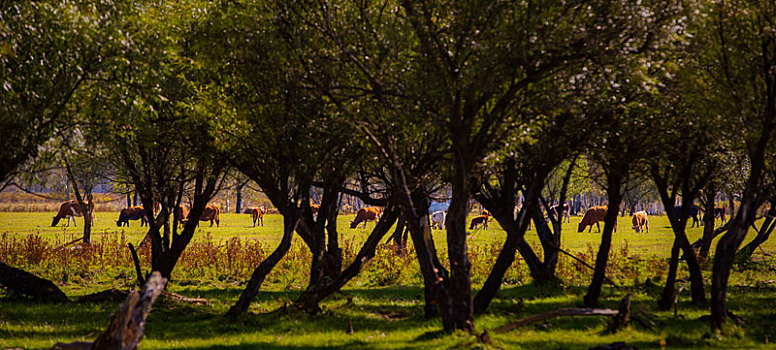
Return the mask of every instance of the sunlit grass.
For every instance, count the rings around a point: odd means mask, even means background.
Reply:
[[[267,280],[249,312],[235,321],[228,321],[222,316],[244,288],[245,272],[231,273],[222,267],[205,266],[199,271],[188,265],[180,265],[174,274],[168,289],[186,296],[207,298],[211,303],[202,307],[159,301],[149,316],[146,335],[141,344],[142,349],[256,348],[345,348],[366,349],[389,348],[474,348],[480,346],[475,337],[462,334],[447,335],[440,333],[440,319],[426,320],[423,316],[423,294],[415,259],[399,260],[386,245],[373,262],[338,294],[333,295],[322,304],[323,312],[313,316],[277,311],[292,302],[305,286],[309,255],[297,237],[291,255],[282,261]],[[640,348],[659,348],[662,341],[669,348],[769,348],[768,343],[776,337],[776,316],[773,259],[763,261],[768,265],[732,272],[729,309],[748,320],[742,328],[722,338],[710,334],[707,320],[700,317],[708,314],[708,306],[692,306],[686,292],[680,299],[678,316],[654,310],[673,236],[665,217],[650,217],[650,233],[635,233],[630,227],[630,217],[622,217],[619,222],[619,232],[614,235],[611,277],[620,283],[620,288],[604,287],[603,306],[614,308],[626,293],[632,293],[634,304],[658,315],[663,325],[650,331],[636,325],[615,335],[605,334],[606,318],[557,318],[540,327],[530,326],[504,334],[491,334],[494,348],[517,349],[586,349],[591,346],[623,341]],[[0,348],[45,349],[60,341],[93,340],[104,328],[117,305],[111,303],[55,305],[34,303],[0,294]],[[477,331],[496,328],[518,318],[565,307],[579,306],[589,280],[587,269],[578,267],[561,256],[560,277],[566,283],[556,288],[532,286],[525,266],[519,257],[508,275],[508,280],[486,314],[476,317]],[[264,227],[253,228],[249,214],[224,214],[221,219],[221,227],[200,226],[188,252],[193,259],[220,249],[237,236],[247,253],[249,242],[258,242],[267,255],[281,238],[282,218],[278,215],[266,215]],[[104,261],[125,262],[125,266],[101,266],[92,260],[85,268],[88,274],[76,266],[64,267],[52,265],[46,268],[62,272],[50,276],[71,298],[109,288],[130,288],[134,283],[134,270],[124,256]],[[49,228],[52,213],[0,213],[0,234],[6,233],[6,240],[40,236],[44,243],[66,242],[80,236],[81,228]],[[506,234],[494,222],[489,230],[477,230],[470,235],[473,287],[476,291],[486,275]],[[117,213],[98,213],[94,241],[102,243],[106,249],[121,249],[122,229],[126,242],[138,243],[145,233],[136,220],[129,228],[116,228]],[[601,237],[594,228],[592,233],[575,233],[580,217],[572,217],[572,223],[564,225],[563,248],[592,262]],[[350,242],[354,251],[369,231],[347,228],[352,215],[341,216],[338,226],[343,242]],[[446,250],[445,231],[434,230],[439,250]],[[701,228],[688,229],[691,241],[701,236]],[[776,251],[776,244],[771,240],[762,247],[769,253]],[[23,267],[44,275],[48,272],[30,264]],[[528,231],[528,241],[538,246],[534,231]],[[344,332],[350,318],[355,332],[349,335]],[[708,263],[703,273],[708,284],[711,274]],[[388,275],[388,268],[397,266],[397,275]],[[78,262],[65,256],[60,261]],[[686,278],[686,272],[682,269],[679,277]]]

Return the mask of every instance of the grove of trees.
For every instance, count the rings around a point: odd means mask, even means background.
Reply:
[[[561,247],[561,218],[545,220],[541,207],[567,203],[587,178],[606,193],[608,210],[585,305],[598,307],[619,208],[644,187],[654,188],[669,217],[674,236],[668,276],[659,306],[669,307],[679,263],[688,264],[693,302],[711,305],[711,328],[718,329],[726,323],[728,280],[737,258],[748,257],[775,229],[776,184],[776,2],[735,0],[451,1],[368,0],[360,1],[295,0],[175,1],[17,1],[0,3],[0,181],[7,184],[46,154],[67,164],[70,179],[87,196],[97,175],[108,173],[135,188],[148,215],[153,270],[174,281],[176,262],[195,235],[197,220],[187,221],[181,229],[174,211],[189,199],[191,215],[198,218],[211,198],[234,176],[256,183],[284,218],[283,236],[277,248],[260,264],[228,315],[234,317],[246,311],[268,274],[289,249],[296,234],[311,251],[310,280],[293,307],[310,314],[319,311],[319,303],[354,279],[395,223],[408,230],[422,274],[426,317],[439,317],[444,330],[475,331],[474,314],[485,312],[519,252],[536,284],[559,285],[555,272]],[[472,286],[466,228],[470,200],[479,200],[508,234],[483,286]],[[345,267],[337,224],[339,199],[344,193],[384,208],[383,216],[360,248],[356,260]],[[695,199],[713,207],[715,195],[724,191],[737,195],[730,222],[719,230],[708,224],[698,252],[684,231]],[[427,209],[443,188],[451,193],[446,230],[447,257],[441,257],[431,232]],[[723,235],[713,250],[710,299],[706,297],[702,267],[714,235]],[[741,249],[745,237],[764,203],[770,203],[770,217],[763,222],[754,241]],[[541,242],[541,253],[525,241],[531,221]],[[320,193],[317,216],[311,211],[312,192]],[[0,262],[0,276],[14,268]],[[673,208],[681,200],[678,217]]]

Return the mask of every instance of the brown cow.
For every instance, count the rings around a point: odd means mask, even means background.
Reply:
[[[469,229],[476,229],[480,224],[485,229],[489,228],[488,227],[488,221],[490,217],[489,215],[480,215],[472,218]]]
[[[80,205],[76,201],[72,200],[61,203],[57,216],[54,216],[52,222],[51,227],[56,226],[61,219],[68,219],[67,226],[69,228],[71,218],[75,226],[77,227],[77,223],[73,217],[82,217],[83,215]],[[86,203],[88,212],[93,212],[94,204],[92,200],[88,200],[84,202]],[[91,195],[89,195],[89,199],[91,199]]]
[[[178,222],[179,225],[183,226],[185,222],[188,215],[188,209],[182,206],[178,206],[174,212],[173,215],[173,220],[177,222]]]
[[[203,211],[198,221],[207,221],[211,221],[211,228],[213,225],[214,220],[218,228],[220,224],[220,209],[216,206],[206,206]],[[189,214],[183,222],[190,220],[190,212]],[[197,226],[200,224],[197,222]]]
[[[148,224],[146,218],[145,212],[142,206],[135,206],[122,209],[118,220],[116,223],[118,227],[129,226],[129,220],[141,220],[141,227],[145,225],[146,227]]]
[[[590,229],[588,232],[592,232],[592,227],[595,223],[600,233],[600,226],[599,222],[604,221],[607,211],[607,206],[595,206],[597,207],[592,207],[587,210],[578,226],[578,231],[579,233],[583,232],[586,227],[590,225]],[[617,232],[617,222],[615,221],[614,231]]]
[[[253,223],[253,227],[256,227],[258,221],[262,227],[263,226],[263,217],[265,212],[265,208],[263,206],[259,206],[261,207],[251,209],[251,214]]]
[[[383,209],[380,207],[366,207],[358,210],[356,214],[356,218],[350,224],[350,229],[356,228],[360,223],[364,222],[364,229],[366,226],[366,221],[375,221],[379,220],[381,214]]]
[[[633,214],[632,219],[633,228],[637,233],[645,230],[649,234],[649,227],[647,213],[644,211],[640,211]]]

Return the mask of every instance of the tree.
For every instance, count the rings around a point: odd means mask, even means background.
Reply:
[[[776,15],[776,4],[769,2],[730,1],[717,3],[705,4],[699,8],[699,15],[694,23],[695,38],[705,49],[698,58],[701,68],[698,79],[716,93],[710,99],[717,114],[725,116],[731,130],[736,130],[738,136],[732,146],[746,156],[746,166],[738,171],[746,174],[740,205],[728,225],[728,230],[718,242],[714,258],[711,292],[711,329],[720,329],[725,322],[727,315],[727,285],[735,255],[755,217],[756,210],[772,193],[774,186],[774,156],[776,149],[776,76],[776,34],[772,29],[772,20]]]
[[[0,77],[3,92],[0,96],[0,128],[4,129],[3,146],[0,150],[0,181],[5,182],[25,162],[38,154],[38,147],[49,140],[55,130],[65,124],[64,118],[70,114],[68,108],[87,80],[104,68],[103,58],[111,53],[104,49],[115,29],[113,23],[120,12],[119,7],[111,2],[103,2],[99,6],[90,2],[23,1],[19,2],[3,2],[0,6]]]

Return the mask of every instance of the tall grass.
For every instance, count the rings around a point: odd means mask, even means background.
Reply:
[[[113,285],[117,287],[131,285],[136,280],[128,244],[128,237],[122,232],[118,234],[95,233],[92,245],[62,246],[78,237],[74,234],[57,233],[53,239],[44,239],[39,234],[19,235],[4,233],[0,234],[0,253],[8,264],[19,267],[56,282],[73,285],[96,283]],[[261,262],[274,248],[259,240],[236,237],[216,239],[208,232],[204,237],[194,240],[182,254],[173,273],[173,282],[182,285],[242,285]],[[356,283],[365,286],[418,285],[423,283],[412,244],[405,253],[398,253],[392,243],[377,246],[375,257],[365,265]],[[667,266],[666,260],[653,256],[642,256],[632,253],[627,244],[611,251],[606,276],[620,284],[637,283],[648,278],[662,279]],[[282,289],[302,289],[309,278],[311,252],[296,239],[288,253],[268,276],[266,281]],[[475,285],[481,284],[487,277],[501,249],[500,243],[471,244],[469,253],[472,264],[471,277]],[[584,285],[592,276],[592,270],[576,260],[560,255],[556,274],[567,284]],[[521,285],[531,282],[529,270],[518,254],[515,262],[506,273],[504,282],[508,285]],[[341,245],[344,267],[354,260],[363,241],[355,237],[345,239]],[[584,251],[572,253],[590,265],[594,265],[595,249],[591,244]],[[144,271],[150,268],[150,249],[147,245],[139,247],[138,252]],[[449,268],[444,249],[439,253],[443,265]],[[541,252],[537,246],[534,251]]]

